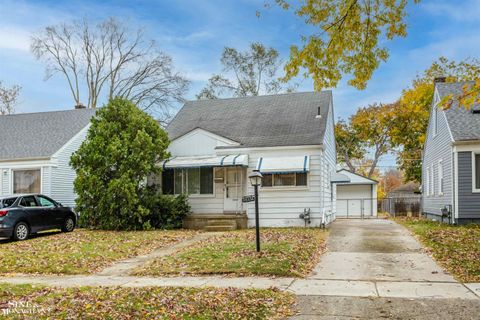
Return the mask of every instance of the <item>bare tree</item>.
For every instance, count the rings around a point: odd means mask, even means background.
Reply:
[[[223,73],[214,75],[209,79],[206,87],[197,95],[197,99],[215,99],[224,96],[232,96],[236,97],[251,96],[256,96],[260,94],[277,93],[283,89],[276,75],[279,68],[282,64],[278,51],[273,48],[266,48],[262,43],[250,43],[250,51],[240,52],[233,48],[225,47],[221,58],[221,62],[223,66]],[[294,91],[297,86],[292,86],[285,89],[287,91]]]
[[[86,96],[88,108],[96,108],[102,98],[109,99],[118,96],[131,100],[144,110],[149,110],[160,115],[163,120],[169,118],[172,103],[183,100],[183,96],[188,86],[188,82],[185,78],[175,71],[170,56],[158,50],[154,41],[146,41],[142,30],[133,31],[115,18],[111,18],[100,23],[92,24],[86,20],[46,27],[43,31],[32,37],[31,49],[37,59],[46,62],[46,80],[58,73],[62,74],[66,79],[73,98],[76,104],[81,104]]]
[[[13,85],[13,86],[9,88],[3,85],[3,84],[0,80],[0,115],[6,115],[14,113],[15,107],[18,102],[18,98],[20,94],[21,88],[21,87],[17,85]]]

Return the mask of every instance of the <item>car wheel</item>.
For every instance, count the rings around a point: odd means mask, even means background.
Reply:
[[[29,228],[27,224],[23,222],[19,222],[21,223],[16,224],[14,229],[13,238],[16,241],[20,241],[28,239],[30,232]]]
[[[67,217],[65,220],[63,225],[61,229],[64,232],[72,232],[75,228],[75,222],[73,218],[71,217]]]

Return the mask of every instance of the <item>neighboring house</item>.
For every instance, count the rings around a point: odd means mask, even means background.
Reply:
[[[377,217],[377,186],[378,182],[374,180],[345,169],[342,169],[338,171],[334,181],[337,187],[336,188],[337,195],[336,200],[336,217],[346,217],[350,218],[373,217]]]
[[[85,137],[95,110],[87,109],[77,109],[73,110],[36,113],[29,113],[0,116],[0,195],[4,195],[28,193],[41,193],[51,197],[64,205],[75,206],[75,194],[73,190],[73,182],[76,174],[69,165],[71,154],[78,149]]]
[[[331,183],[331,176],[336,171],[336,155],[334,133],[334,120],[331,90],[317,93],[309,92],[226,99],[190,101],[186,103],[167,127],[171,143],[169,148],[172,158],[163,164],[164,169],[162,183],[164,193],[188,193],[193,214],[184,221],[187,227],[201,228],[209,225],[222,224],[222,221],[235,220],[232,228],[254,226],[254,202],[243,203],[241,197],[254,194],[247,176],[255,169],[263,173],[263,185],[259,190],[260,223],[261,227],[274,226],[303,226],[306,222],[298,217],[306,209],[310,209],[311,226],[326,224],[334,219],[335,205],[335,188]]]
[[[387,197],[388,198],[421,198],[420,189],[420,184],[416,182],[411,181],[409,182],[401,185],[388,192]]]
[[[423,158],[422,173],[423,213],[429,218],[441,220],[441,209],[447,206],[452,213],[451,223],[457,223],[480,222],[480,108],[477,104],[469,111],[456,102],[447,110],[438,107],[439,103],[443,98],[452,94],[456,95],[462,93],[464,83],[445,83],[436,81],[434,95],[425,145]]]

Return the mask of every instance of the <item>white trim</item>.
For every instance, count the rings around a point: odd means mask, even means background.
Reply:
[[[59,149],[52,155],[52,158],[56,158],[58,155],[60,153],[66,148],[73,142],[77,140],[79,136],[80,136],[85,133],[86,130],[87,132],[91,125],[91,123],[90,121],[87,125],[78,132],[70,139]]]
[[[476,170],[479,170],[480,172],[480,168],[476,168],[476,165],[475,160],[476,155],[480,155],[480,152],[473,152],[471,153],[472,155],[472,193],[480,193],[480,188],[477,188],[476,185]]]
[[[239,150],[242,150],[242,152],[255,151],[268,151],[289,150],[299,150],[316,148],[323,149],[325,145],[321,144],[316,145],[286,146],[264,147],[249,147],[241,148],[243,147],[233,148],[216,148],[217,152],[217,154],[222,155],[229,153],[234,153]]]
[[[457,220],[459,216],[459,207],[458,196],[459,192],[458,177],[458,152],[456,151],[454,151],[454,170],[455,186],[454,190],[455,194],[455,202],[454,215]]]
[[[457,152],[475,152],[479,153],[480,151],[480,142],[476,142],[475,144],[465,144],[459,145],[457,144],[453,145],[454,151]]]

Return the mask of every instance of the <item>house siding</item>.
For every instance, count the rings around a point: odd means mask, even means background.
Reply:
[[[259,201],[260,223],[261,227],[298,226],[305,226],[304,221],[298,217],[305,209],[311,209],[311,226],[320,226],[322,217],[322,175],[321,165],[322,151],[320,146],[317,148],[293,150],[282,150],[276,151],[270,150],[250,152],[249,157],[249,167],[247,171],[247,175],[251,174],[255,168],[260,157],[304,156],[310,156],[310,169],[308,175],[307,187],[271,188],[259,188]],[[246,203],[248,219],[248,223],[250,227],[254,226],[255,217],[254,202]],[[254,194],[253,187],[247,184],[247,194]]]
[[[74,137],[51,158],[56,162],[56,166],[52,167],[51,173],[50,196],[64,205],[74,207],[76,196],[73,184],[76,177],[76,173],[70,165],[70,159],[72,155],[80,146],[85,139],[88,131],[89,126],[87,126]]]
[[[333,105],[330,104],[323,144],[324,144],[324,151],[322,154],[322,164],[321,168],[323,205],[327,219],[326,223],[329,223],[335,219],[336,209],[336,184],[332,185],[331,180],[332,175],[336,172],[336,144],[334,130],[334,122]]]
[[[435,136],[433,124],[434,118],[433,114],[435,106],[432,103],[426,141],[424,150],[422,172],[423,213],[429,216],[434,216],[441,215],[441,209],[447,205],[453,205],[453,167],[452,154],[453,150],[451,145],[452,139],[449,130],[445,115],[443,110],[438,109],[437,116],[437,133]],[[441,161],[443,169],[443,195],[439,194],[440,189],[439,182],[439,162]],[[429,185],[427,181],[427,172],[430,168],[430,183],[434,185],[431,190],[433,190],[433,194],[429,194],[427,188]]]
[[[473,193],[472,190],[473,185],[472,176],[472,152],[458,152],[458,219],[461,220],[463,219],[480,221],[480,193]]]

